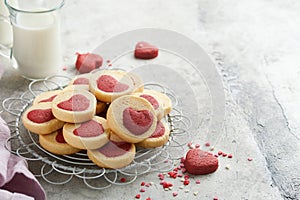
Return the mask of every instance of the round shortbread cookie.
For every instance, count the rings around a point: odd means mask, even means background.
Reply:
[[[109,132],[108,127],[106,121],[106,119],[96,116],[95,115],[92,119],[86,122],[76,124],[70,123],[66,123],[63,128],[63,135],[67,143],[74,147],[81,149],[96,149],[106,144],[109,140]]]
[[[55,117],[60,120],[71,123],[79,123],[87,121],[91,119],[92,119],[95,114],[96,110],[96,104],[97,102],[95,96],[89,92],[85,90],[75,89],[77,90],[69,90],[63,91],[55,97],[52,103],[52,110]]]
[[[80,151],[81,149],[76,148],[70,145],[65,141],[62,133],[62,129],[60,129],[50,134],[43,135],[39,135],[39,141],[41,146],[48,151],[55,154],[62,155],[68,155],[76,153]]]
[[[154,132],[157,122],[157,118],[154,110],[152,106],[146,99],[132,95],[126,95],[119,98],[112,102],[108,109],[107,114],[107,121],[109,128],[125,141],[135,143],[139,142],[147,138]]]
[[[142,81],[139,79],[138,81],[137,75],[131,75],[131,73],[128,73],[124,71],[116,70],[101,70],[96,72],[91,75],[90,84],[90,90],[96,97],[99,101],[107,102],[109,103],[118,98],[124,95],[131,94],[132,92],[137,90],[140,91],[143,89]]]
[[[54,115],[53,116],[52,107],[51,109],[52,103],[50,102],[46,102],[48,103],[41,103],[34,105],[30,107],[23,113],[22,117],[22,121],[25,128],[34,133],[39,134],[48,134],[53,132],[63,127],[64,123],[63,121],[56,119]]]

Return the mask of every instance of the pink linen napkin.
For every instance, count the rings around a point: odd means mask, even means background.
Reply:
[[[27,163],[23,158],[17,156],[10,153],[5,147],[6,140],[10,137],[10,133],[9,129],[0,115],[0,199],[3,200],[45,200],[46,198],[45,192],[37,180],[32,173],[28,170]]]

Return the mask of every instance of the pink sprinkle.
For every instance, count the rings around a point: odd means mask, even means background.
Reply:
[[[182,173],[185,173],[187,170],[184,168],[182,168],[181,172],[182,170]]]
[[[109,65],[108,63],[108,66],[112,66],[111,62]]]
[[[213,200],[218,200],[218,197],[214,197]]]
[[[140,192],[145,192],[145,190],[146,189],[142,188],[141,187]]]
[[[209,147],[211,144],[208,142],[206,142],[205,145],[207,147]]]
[[[228,154],[228,158],[232,158],[233,157],[232,154]]]
[[[196,184],[200,184],[200,180],[196,180],[195,184],[196,182]]]
[[[65,66],[61,69],[64,71],[68,70],[67,69],[67,66]]]
[[[108,59],[106,62],[109,63],[112,61]]]
[[[222,155],[224,157],[228,156],[227,155],[227,154],[223,152]]]
[[[220,157],[218,155],[214,155],[216,157]]]
[[[199,148],[200,146],[200,144],[196,144],[195,147],[195,148]]]
[[[136,194],[135,198],[138,199],[140,199],[141,195],[140,194]]]
[[[188,144],[189,147],[193,145],[192,144],[194,143],[190,142]]]
[[[151,184],[150,183],[146,183],[145,185],[146,187],[150,187]]]
[[[173,192],[173,196],[176,197],[178,194],[178,192]]]
[[[180,168],[183,168],[184,166],[184,164],[182,162],[180,165]]]
[[[147,198],[145,199],[147,200],[151,200],[151,198],[149,197]]]
[[[176,176],[181,177],[183,176],[183,174],[179,174]]]
[[[222,151],[218,151],[218,155],[222,155],[224,153]]]
[[[253,159],[254,158],[248,157],[248,161],[252,161]]]

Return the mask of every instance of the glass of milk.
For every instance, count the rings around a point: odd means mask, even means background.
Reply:
[[[16,62],[18,69],[23,76],[32,79],[44,78],[51,75],[56,74],[61,66],[62,57],[60,29],[60,15],[59,13],[64,4],[64,0],[4,0],[10,14],[10,20],[13,32],[13,38],[12,55]]]

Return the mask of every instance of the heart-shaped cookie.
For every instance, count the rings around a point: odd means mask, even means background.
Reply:
[[[122,155],[128,152],[133,144],[126,142],[117,142],[111,141],[99,149],[98,150],[99,152],[103,154],[107,157],[117,157]]]
[[[120,82],[113,77],[109,75],[101,75],[97,81],[97,85],[99,89],[105,92],[122,92],[128,89],[129,87],[128,85]]]
[[[76,94],[68,99],[68,100],[60,102],[57,106],[58,107],[65,110],[72,111],[83,111],[87,109],[88,109],[89,105],[89,99],[84,96],[85,95]]]
[[[201,175],[208,174],[216,171],[218,167],[218,159],[213,155],[209,152],[204,151],[197,148],[188,150],[184,163],[186,169],[190,174]]]
[[[136,43],[134,54],[135,58],[144,59],[150,59],[154,58],[158,56],[158,48],[156,47],[155,46],[143,41]]]
[[[136,110],[132,108],[128,107],[130,108],[126,108],[123,112],[123,123],[126,128],[133,134],[136,135],[140,135],[144,133],[149,129],[153,122],[153,117],[152,113],[148,110]]]

